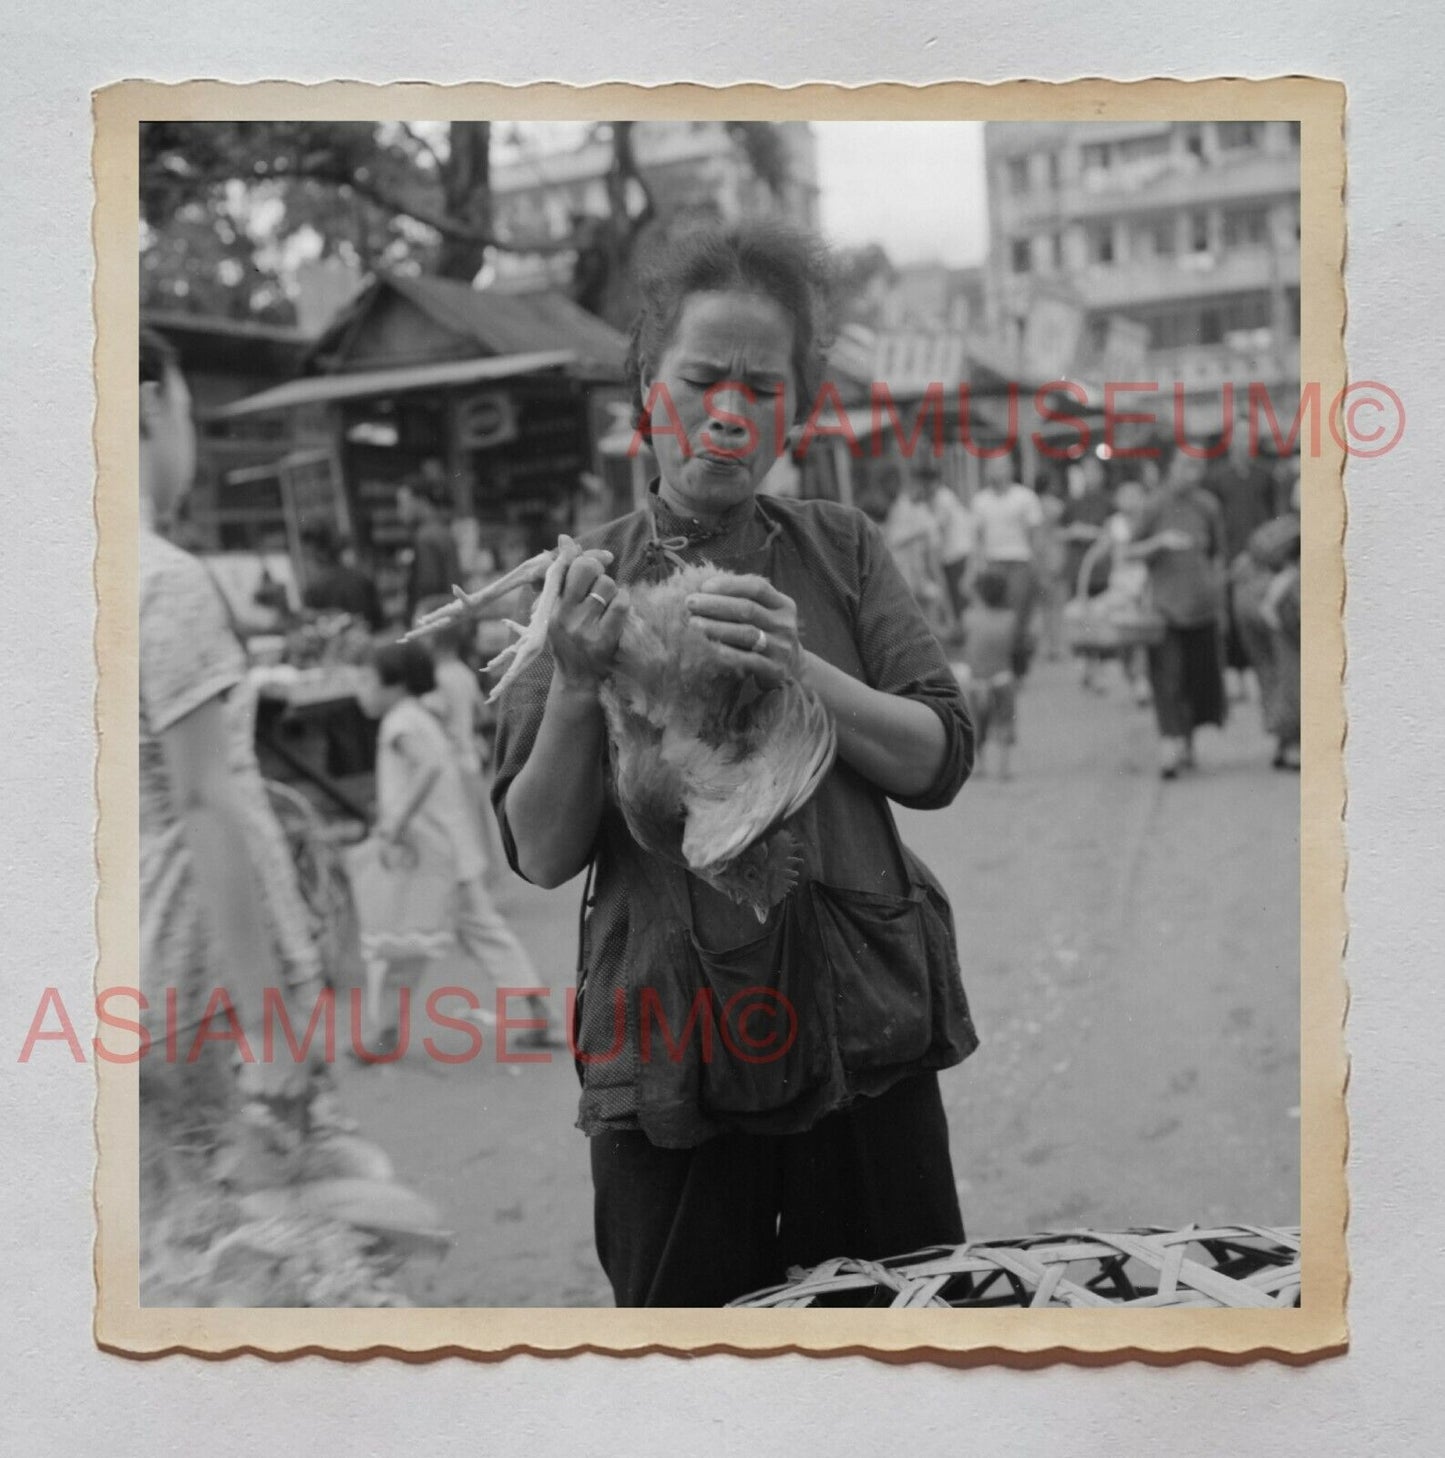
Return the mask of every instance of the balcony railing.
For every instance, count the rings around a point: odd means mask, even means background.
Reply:
[[[1229,293],[1262,291],[1274,287],[1297,286],[1301,275],[1297,250],[1271,250],[1266,244],[1203,254],[1184,254],[1162,258],[1132,259],[1108,265],[1092,265],[1069,277],[1085,304],[1092,309],[1123,309],[1178,300],[1203,299]]]
[[[1147,380],[1158,384],[1161,394],[1172,392],[1176,380],[1184,386],[1186,393],[1217,392],[1227,381],[1233,384],[1238,405],[1244,405],[1250,384],[1260,384],[1270,387],[1272,394],[1281,386],[1299,381],[1299,352],[1297,339],[1287,339],[1276,345],[1240,349],[1230,345],[1188,345],[1175,348],[1150,350],[1146,356]]]
[[[1262,152],[1210,163],[1189,163],[1178,157],[1096,170],[1065,181],[1059,189],[1035,188],[1022,195],[995,192],[991,200],[1005,229],[1012,229],[1064,219],[1090,219],[1137,212],[1155,213],[1181,207],[1297,194],[1299,187],[1299,156],[1295,151]]]

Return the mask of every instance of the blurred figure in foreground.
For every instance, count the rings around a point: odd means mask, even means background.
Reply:
[[[260,1044],[262,992],[279,986],[280,968],[248,847],[246,801],[231,766],[232,732],[227,699],[243,679],[246,664],[215,585],[201,564],[159,534],[192,482],[196,453],[189,392],[168,344],[143,330],[140,351],[140,470],[143,524],[140,533],[140,895],[142,980],[150,1008],[157,1014],[174,988],[182,1040],[194,1038],[218,992],[232,1003],[245,1038]],[[236,1111],[242,1087],[257,1100],[282,1103],[302,1097],[306,1070],[285,1059],[242,1066],[239,1080],[231,1065],[235,1044],[201,1042],[197,1058],[167,1065],[154,1058],[142,1064],[142,1157],[153,1139],[164,1138],[167,1113],[200,1121],[218,1134]]]

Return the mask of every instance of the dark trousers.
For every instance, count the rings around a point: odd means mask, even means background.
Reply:
[[[1003,578],[1006,590],[1005,606],[1015,614],[1015,633],[1010,665],[1016,677],[1021,679],[1027,675],[1032,656],[1032,625],[1039,598],[1039,580],[1032,561],[988,561],[987,569]]]
[[[964,557],[951,562],[943,562],[943,571],[955,616],[961,617],[968,603],[968,595],[964,586],[968,570],[968,558]]]
[[[1220,633],[1217,624],[1211,622],[1202,626],[1185,628],[1170,625],[1162,642],[1149,648],[1149,673],[1159,734],[1165,738],[1186,738],[1200,725],[1223,725],[1227,714],[1222,674]]]
[[[784,1280],[790,1265],[812,1266],[835,1255],[874,1259],[965,1239],[949,1153],[947,1124],[935,1074],[908,1078],[877,1098],[863,1098],[802,1134],[779,1136],[728,1132],[690,1150],[660,1149],[637,1130],[603,1134],[591,1138],[597,1250],[619,1306],[714,1307]]]

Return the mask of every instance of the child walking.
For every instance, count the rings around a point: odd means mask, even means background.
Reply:
[[[986,773],[986,746],[992,736],[998,745],[1000,779],[1011,778],[1010,758],[1016,735],[1016,703],[1017,685],[1013,665],[1020,640],[1016,614],[1008,605],[1008,583],[1000,573],[985,569],[974,582],[975,600],[965,609],[963,659],[968,671],[966,690],[975,726],[975,772]]]
[[[437,687],[424,701],[444,727],[480,830],[487,867],[483,880],[491,890],[500,882],[505,857],[489,794],[481,733],[488,726],[489,712],[477,672],[463,657],[471,625],[460,621],[433,632],[428,641]]]
[[[384,846],[406,842],[425,860],[450,866],[455,879],[455,935],[461,951],[499,988],[538,987],[534,965],[518,938],[495,908],[485,885],[486,858],[478,825],[471,812],[461,772],[441,723],[421,702],[437,688],[431,657],[418,643],[394,643],[377,648],[363,671],[358,697],[364,712],[380,721],[377,756],[377,837]],[[547,1046],[553,1041],[545,1002],[536,994],[529,998],[530,1016],[546,1025],[516,1040],[516,1045]],[[381,1045],[372,1051],[383,1054],[395,1049],[395,1027],[372,1033]],[[494,1020],[485,1005],[473,1018],[484,1023]],[[373,1007],[380,1001],[380,983],[372,977]]]

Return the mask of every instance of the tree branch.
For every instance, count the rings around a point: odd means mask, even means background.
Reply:
[[[403,133],[419,148],[430,157],[437,170],[439,176],[444,171],[444,161],[430,141],[421,134],[417,132],[407,123],[401,121],[399,125]]]
[[[255,174],[257,180],[282,182],[294,179],[318,182],[349,191],[391,214],[406,216],[448,238],[516,253],[556,254],[575,250],[578,240],[571,238],[562,240],[540,239],[534,241],[506,239],[494,231],[476,228],[454,217],[398,195],[383,185],[328,161],[325,165],[297,160],[297,165],[285,171],[263,171]],[[186,181],[198,189],[223,186],[238,179],[233,171],[214,170],[209,172],[194,172]],[[174,183],[175,179],[167,176],[165,180]]]

